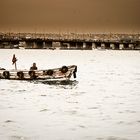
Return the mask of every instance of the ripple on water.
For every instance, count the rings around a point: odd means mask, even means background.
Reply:
[[[39,140],[39,137],[38,136],[32,137],[28,137],[15,135],[13,136],[11,136],[7,139],[10,140]]]
[[[99,140],[131,140],[126,138],[121,138],[113,136],[109,136],[111,137],[105,138],[99,137],[95,139]]]
[[[11,123],[15,121],[10,120],[6,120],[5,123]]]
[[[66,114],[73,115],[77,114],[77,110],[68,110],[70,111],[65,111]]]
[[[87,127],[84,125],[78,125],[78,127],[83,128],[83,129]]]
[[[76,96],[80,96],[87,93],[85,92],[87,91],[78,91],[80,92],[75,92],[70,95]]]
[[[40,112],[45,112],[50,110],[47,109],[44,109],[40,110]]]
[[[45,94],[41,94],[43,95],[39,95],[43,97],[48,96]]]
[[[20,93],[21,92],[22,93],[27,91],[24,89],[19,89],[16,91]]]
[[[106,138],[106,140],[130,140],[130,139],[118,137],[112,136],[108,136],[110,137]]]
[[[98,107],[90,107],[87,109],[91,110],[95,110],[100,108]]]
[[[133,113],[131,114],[136,113],[137,113],[137,111],[131,110],[125,110],[126,113]]]
[[[78,101],[67,101],[67,103],[74,104],[78,104]]]

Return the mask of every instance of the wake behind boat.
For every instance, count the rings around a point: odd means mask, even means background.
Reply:
[[[77,66],[75,65],[71,65],[69,66],[63,66],[59,68],[48,69],[42,70],[10,70],[0,69],[0,79],[4,79],[19,80],[69,80],[72,76],[72,74],[74,78],[76,78]]]

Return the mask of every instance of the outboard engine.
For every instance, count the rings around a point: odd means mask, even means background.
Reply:
[[[76,78],[77,66],[75,66],[75,68],[73,72],[73,77]]]

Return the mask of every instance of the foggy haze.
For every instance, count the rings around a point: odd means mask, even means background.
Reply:
[[[117,33],[115,32],[122,33],[124,32],[129,33],[140,32],[140,17],[139,13],[140,1],[138,0],[0,0],[0,31],[13,32],[13,31],[20,32],[98,32],[103,33],[110,32]]]

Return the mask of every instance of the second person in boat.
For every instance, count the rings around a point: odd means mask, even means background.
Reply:
[[[37,70],[38,69],[36,65],[36,63],[32,63],[34,64],[30,67],[30,70]]]

